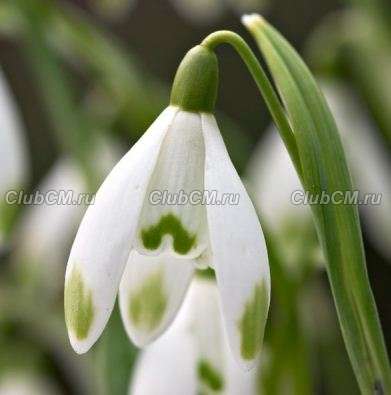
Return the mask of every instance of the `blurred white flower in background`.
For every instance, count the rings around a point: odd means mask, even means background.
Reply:
[[[391,257],[391,170],[386,148],[382,143],[380,137],[363,108],[348,88],[340,83],[328,81],[323,81],[321,87],[329,104],[338,126],[346,153],[353,179],[353,184],[360,192],[360,196],[366,193],[382,193],[381,205],[361,205],[360,210],[368,230],[368,236],[377,248],[387,257]],[[303,189],[285,147],[274,126],[268,130],[249,162],[248,173],[249,186],[253,193],[253,198],[267,227],[278,237],[285,237],[288,229],[294,227],[297,231],[310,222],[310,207],[291,203],[292,192]]]
[[[141,352],[135,368],[129,389],[129,395],[169,395],[224,394],[230,395],[244,394],[248,395],[257,394],[257,388],[259,368],[246,372],[238,367],[230,351],[226,335],[224,331],[219,305],[219,299],[217,287],[212,279],[202,278],[197,277],[193,282],[183,305],[173,324],[164,335]]]
[[[23,129],[15,103],[6,81],[5,77],[0,68],[0,169],[0,195],[1,199],[0,204],[0,246],[4,237],[4,231],[7,207],[5,201],[5,196],[6,192],[12,189],[18,189],[22,187],[28,178],[27,159],[27,150],[24,139],[23,133]]]
[[[66,251],[70,244],[78,223],[85,210],[85,205],[45,204],[26,206],[15,234],[15,242],[16,248],[13,258],[19,269],[26,272],[26,278],[39,279],[40,283],[45,285],[46,290],[57,291],[62,288],[65,267]],[[87,191],[86,184],[78,165],[70,158],[63,158],[58,160],[36,189],[45,195],[50,191],[73,190],[75,195]]]
[[[361,205],[360,210],[363,216],[363,221],[368,231],[367,236],[371,241],[387,258],[391,258],[391,165],[390,156],[385,145],[382,141],[379,133],[371,121],[365,108],[359,103],[347,86],[335,83],[325,83],[322,87],[337,122],[349,163],[354,185],[360,192],[360,194],[378,193],[382,194],[381,205]]]
[[[203,24],[207,24],[212,22],[222,15],[224,11],[224,0],[171,0],[171,2],[178,14],[186,19],[190,20],[192,22]]]
[[[222,16],[226,12],[230,10],[236,14],[240,15],[244,13],[261,12],[268,5],[268,0],[172,0],[166,2],[171,3],[177,13],[185,19],[195,24],[203,25],[212,23]],[[95,12],[100,15],[109,19],[116,19],[123,18],[129,15],[137,4],[137,0],[88,0],[90,5]]]
[[[61,393],[55,385],[45,377],[37,375],[32,372],[12,371],[13,372],[6,372],[0,376],[0,395],[56,395]]]
[[[267,0],[171,0],[172,3],[179,15],[194,23],[203,24],[211,23],[223,15],[226,10],[229,9],[238,14],[256,12],[261,12],[267,3]]]
[[[15,233],[14,243],[17,247],[12,257],[21,274],[25,274],[29,281],[37,281],[50,294],[62,292],[66,257],[79,223],[86,209],[86,201],[82,199],[80,204],[51,204],[45,203],[25,207]],[[46,196],[52,191],[56,192],[63,191],[72,191],[72,199],[77,199],[80,195],[90,192],[84,176],[78,164],[71,157],[62,157],[56,162],[35,190]],[[95,164],[96,175],[99,181],[105,177],[120,156],[120,151],[116,142],[104,140],[98,143],[96,151],[92,156]]]

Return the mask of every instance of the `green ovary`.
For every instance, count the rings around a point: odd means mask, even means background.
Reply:
[[[148,331],[154,330],[160,323],[164,316],[168,302],[164,289],[162,273],[159,271],[154,273],[147,278],[136,293],[132,294],[130,298],[129,310],[130,318],[133,323],[137,328]]]
[[[215,392],[222,391],[224,387],[224,383],[222,375],[206,360],[200,360],[197,367],[198,377],[201,382],[206,386]]]
[[[86,338],[92,323],[94,314],[91,291],[86,290],[84,282],[80,271],[73,267],[70,277],[66,283],[64,297],[65,317],[68,328],[74,332],[77,339],[81,340]]]
[[[190,251],[194,246],[196,242],[196,236],[188,232],[183,226],[180,220],[174,214],[170,213],[161,217],[160,221],[155,225],[141,231],[141,236],[144,247],[150,250],[156,250],[161,244],[163,236],[167,234],[171,235],[173,239],[173,247],[176,252],[183,255]]]
[[[252,296],[245,306],[244,312],[240,321],[239,326],[241,337],[241,354],[244,359],[251,360],[255,358],[260,350],[263,338],[265,324],[267,316],[268,306],[268,296],[265,284],[262,282],[255,286]]]

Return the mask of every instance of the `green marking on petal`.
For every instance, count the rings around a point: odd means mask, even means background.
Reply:
[[[239,327],[241,336],[241,354],[244,359],[251,360],[255,358],[260,350],[263,338],[268,309],[268,298],[267,289],[263,281],[255,286],[251,299],[246,303],[243,315],[239,323]]]
[[[160,246],[163,236],[167,234],[171,235],[173,239],[173,247],[176,252],[183,255],[190,251],[196,242],[196,236],[188,232],[183,226],[180,220],[174,214],[170,213],[161,217],[160,221],[155,225],[141,231],[141,236],[144,247],[150,250],[155,250]]]
[[[197,370],[198,376],[200,380],[203,384],[209,388],[214,391],[222,391],[224,387],[224,381],[222,376],[219,371],[212,366],[207,360],[203,359],[198,362]]]
[[[157,271],[144,280],[144,282],[136,293],[132,294],[130,298],[129,311],[130,318],[134,325],[140,329],[151,331],[157,327],[163,318],[168,304],[167,296],[164,290],[163,279],[163,275],[162,271]]]
[[[93,320],[94,313],[93,309],[92,296],[91,292],[86,289],[81,273],[75,266],[65,286],[64,299],[65,317],[68,328],[74,332],[78,340],[86,339]]]

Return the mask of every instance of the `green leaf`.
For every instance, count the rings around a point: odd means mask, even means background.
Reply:
[[[132,371],[137,354],[137,349],[133,346],[125,332],[117,303],[111,315],[109,322],[103,334],[102,339],[98,342],[95,356],[97,379],[99,389],[98,393],[104,395],[108,394],[115,395],[122,395],[127,393]]]
[[[376,307],[368,278],[357,205],[338,205],[330,203],[311,206],[319,239],[326,257],[328,274],[346,347],[362,393],[391,393],[391,371]],[[315,196],[324,191],[331,196],[336,191],[349,191],[353,190],[345,156],[335,122],[324,98],[309,70],[296,52],[278,32],[259,16],[253,16],[243,20],[255,38],[265,58],[286,109],[297,143],[302,169],[302,180],[305,189]]]

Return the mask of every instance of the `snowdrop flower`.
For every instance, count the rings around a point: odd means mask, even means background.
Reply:
[[[238,368],[229,350],[219,309],[218,291],[213,279],[198,278],[193,281],[183,305],[177,317],[167,332],[160,338],[142,352],[137,362],[129,388],[129,395],[180,395],[184,394],[195,395],[200,393],[205,394],[225,394],[230,395],[245,394],[258,394],[257,387],[259,369],[254,369],[249,372],[244,372]]]
[[[1,198],[0,207],[0,244],[3,237],[3,219],[5,215],[6,208],[5,195],[8,190],[20,188],[26,180],[27,176],[27,157],[25,143],[23,137],[22,127],[16,107],[4,76],[0,69],[0,163],[1,167],[0,178],[0,194]]]
[[[99,337],[107,322],[113,307],[120,283],[120,304],[122,317],[129,336],[137,346],[143,346],[155,339],[169,326],[178,311],[196,266],[209,266],[215,269],[227,332],[232,352],[244,368],[253,367],[260,350],[269,305],[270,283],[268,260],[264,238],[255,210],[241,181],[231,162],[212,112],[217,92],[218,69],[216,56],[209,49],[198,45],[188,53],[180,65],[174,83],[170,104],[135,145],[114,168],[97,192],[95,203],[89,207],[81,223],[68,260],[65,283],[65,316],[71,343],[77,353],[86,352]],[[212,191],[239,196],[235,204],[157,204],[151,198],[154,191],[167,191],[172,194],[183,193],[189,195],[194,191]]]
[[[391,223],[390,219],[391,203],[390,163],[388,159],[386,149],[376,137],[376,133],[366,114],[364,109],[359,106],[349,89],[338,83],[323,81],[321,86],[335,118],[341,135],[355,185],[360,192],[360,196],[366,193],[382,193],[381,205],[364,205],[360,207],[369,231],[369,236],[372,240],[387,256],[391,256]],[[279,137],[275,127],[271,127],[263,140],[256,149],[250,161],[247,176],[252,189],[255,201],[264,221],[276,235],[282,235],[292,223],[297,228],[311,223],[311,214],[309,206],[292,204],[294,191],[303,191],[302,186],[283,143]],[[276,184],[275,180],[282,180]]]

